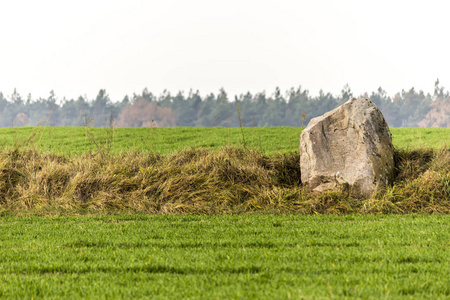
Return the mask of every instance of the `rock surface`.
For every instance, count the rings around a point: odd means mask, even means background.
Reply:
[[[313,191],[337,190],[343,186],[349,186],[353,192],[368,197],[380,187],[392,181],[394,174],[394,163],[392,139],[388,126],[382,114],[375,104],[368,100],[352,98],[341,106],[319,117],[312,119],[306,128],[301,132],[300,151],[300,166],[302,183],[307,185]]]

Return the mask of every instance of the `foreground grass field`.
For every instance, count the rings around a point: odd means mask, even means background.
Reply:
[[[112,153],[117,153],[134,150],[141,151],[150,151],[161,154],[170,154],[189,147],[217,149],[227,146],[241,146],[245,143],[246,147],[256,149],[263,154],[288,153],[298,153],[299,141],[300,134],[302,129],[293,127],[267,127],[243,128],[243,134],[240,128],[189,128],[185,127],[165,128],[118,128],[113,131],[103,128],[65,127],[25,127],[21,128],[0,128],[0,145],[10,149],[15,147],[32,146],[41,152],[50,152],[64,155],[81,154],[91,151],[106,150]],[[431,148],[438,149],[450,144],[450,129],[440,128],[391,128],[394,146],[399,149],[406,149]]]
[[[118,298],[187,299],[325,299],[337,298],[380,299],[448,299],[450,295],[450,215],[422,216],[302,216],[284,215],[206,216],[135,216],[32,218],[0,218],[0,297],[22,299],[40,298],[107,299]]]

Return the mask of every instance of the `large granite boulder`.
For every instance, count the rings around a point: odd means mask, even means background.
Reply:
[[[379,187],[387,184],[393,180],[394,168],[393,146],[389,128],[382,114],[375,104],[368,100],[352,98],[341,106],[319,117],[312,119],[308,125],[301,133],[300,150],[300,158],[301,180],[313,191],[337,190],[343,186],[350,187],[353,192],[368,197]]]

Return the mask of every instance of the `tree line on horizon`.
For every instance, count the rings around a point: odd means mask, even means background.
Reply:
[[[309,91],[300,87],[291,89],[283,94],[278,87],[270,96],[263,92],[254,94],[246,93],[230,99],[223,88],[217,94],[211,93],[202,98],[198,91],[189,93],[179,92],[173,95],[167,90],[157,97],[146,88],[139,94],[135,94],[131,97],[125,96],[122,101],[112,102],[105,89],[101,89],[94,100],[81,96],[76,99],[58,101],[52,90],[47,98],[32,99],[31,94],[24,99],[16,90],[7,98],[0,91],[0,127],[13,127],[42,125],[53,126],[87,126],[104,127],[113,124],[117,127],[182,126],[202,127],[219,126],[227,127],[250,126],[260,127],[265,126],[306,126],[310,120],[341,105],[354,96],[349,86],[345,84],[339,96],[321,91],[315,96],[310,95]],[[403,90],[391,97],[380,87],[377,91],[357,96],[368,98],[380,108],[389,126],[394,127],[437,127],[450,128],[450,94],[436,80],[433,94],[417,91],[413,88],[407,91]]]

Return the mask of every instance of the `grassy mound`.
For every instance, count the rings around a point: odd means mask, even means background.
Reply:
[[[450,149],[432,150],[396,150],[395,154],[397,173],[397,178],[393,185],[375,194],[369,199],[359,199],[347,191],[312,194],[303,189],[300,182],[299,154],[281,154],[267,157],[256,151],[233,147],[226,147],[219,150],[189,148],[173,154],[163,155],[151,153],[133,152],[111,155],[99,152],[72,157],[66,155],[42,154],[32,150],[13,150],[0,152],[0,208],[3,214],[32,215],[129,212],[134,213],[167,214],[222,214],[256,212],[340,214],[357,213],[450,213]]]

